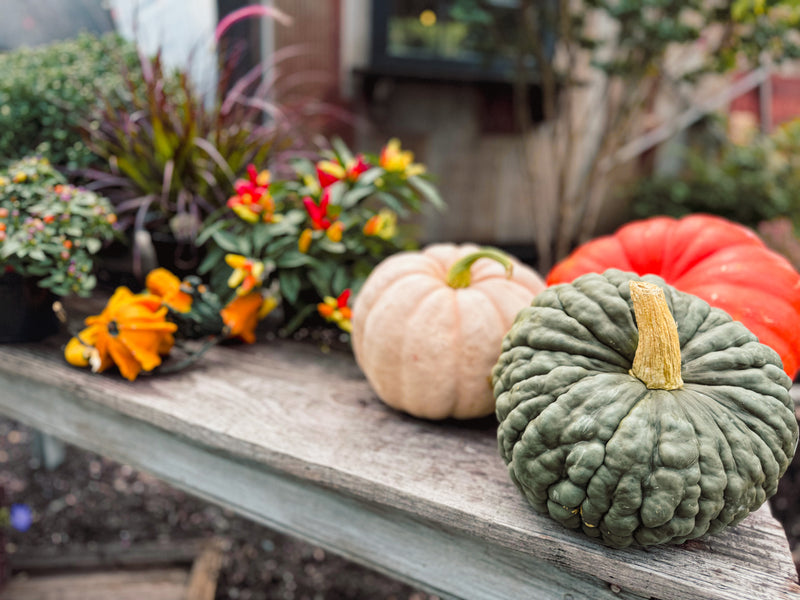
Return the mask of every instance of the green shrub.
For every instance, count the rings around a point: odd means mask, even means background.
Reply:
[[[683,169],[675,175],[644,178],[634,186],[631,203],[633,217],[640,218],[656,215],[680,216],[698,212],[715,214],[754,228],[760,223],[781,217],[788,217],[800,226],[800,120],[782,126],[769,136],[759,136],[746,146],[725,142],[712,149],[690,149],[685,152]]]
[[[127,72],[136,74],[138,62],[135,46],[114,34],[107,34],[100,37],[84,33],[73,39],[35,48],[23,48],[0,54],[0,167],[21,156],[35,154],[46,156],[51,163],[71,169],[80,169],[98,162],[83,142],[78,126],[81,120],[86,117],[100,95],[106,96],[113,90],[126,90],[120,65],[127,65]]]

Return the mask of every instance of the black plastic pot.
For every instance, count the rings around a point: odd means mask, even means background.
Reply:
[[[36,279],[21,276],[16,273],[0,274],[0,343],[39,341],[58,332],[59,322],[52,305],[58,298],[49,291],[38,286]]]

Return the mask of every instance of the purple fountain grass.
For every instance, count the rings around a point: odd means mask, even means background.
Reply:
[[[223,18],[219,23],[215,30],[214,37],[215,42],[218,43],[226,31],[234,24],[244,19],[255,17],[255,16],[272,18],[283,25],[288,26],[294,22],[291,17],[279,10],[273,7],[255,4],[243,7],[232,12]]]

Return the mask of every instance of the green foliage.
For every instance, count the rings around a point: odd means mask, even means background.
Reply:
[[[44,159],[37,157],[28,157],[11,164],[6,170],[0,173],[0,267],[12,270],[22,275],[40,278],[39,285],[61,295],[75,294],[85,296],[95,287],[96,279],[92,273],[93,256],[99,252],[105,242],[113,239],[116,216],[108,200],[88,190],[67,184],[65,178]]]
[[[85,32],[76,38],[36,48],[24,48],[0,54],[0,167],[19,157],[34,154],[46,156],[52,163],[72,169],[84,168],[98,161],[84,144],[78,126],[81,120],[95,104],[98,97],[124,87],[120,66],[127,65],[129,78],[140,81],[134,68],[136,61],[136,48],[116,35],[94,36]]]
[[[795,121],[780,128],[772,135],[759,137],[745,146],[724,142],[714,149],[687,149],[683,169],[675,175],[646,178],[636,184],[631,195],[631,205],[634,217],[639,218],[660,214],[677,217],[699,212],[718,215],[754,228],[762,222],[781,217],[793,218],[800,227],[800,121]]]
[[[335,140],[331,149],[323,152],[318,161],[300,159],[292,162],[294,177],[270,182],[268,173],[251,167],[248,180],[239,180],[226,208],[212,215],[206,222],[196,242],[207,247],[206,257],[199,269],[200,274],[209,274],[212,289],[243,292],[241,280],[230,277],[237,267],[229,258],[233,254],[248,262],[243,268],[256,275],[256,286],[271,288],[273,295],[281,297],[290,320],[287,329],[291,331],[316,312],[317,303],[326,298],[328,303],[346,290],[355,294],[378,262],[395,252],[416,247],[415,238],[410,226],[398,223],[427,206],[443,209],[444,205],[436,189],[427,178],[421,165],[412,163],[413,155],[400,149],[398,140],[392,140],[379,156],[366,154],[354,156],[340,140]]]

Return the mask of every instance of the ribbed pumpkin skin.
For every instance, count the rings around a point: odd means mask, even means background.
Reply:
[[[789,392],[791,380],[784,372],[777,354],[724,312],[691,295],[679,292],[654,276],[641,277],[662,287],[678,328],[684,386],[675,391],[651,390],[629,373],[638,341],[628,286],[631,279],[641,280],[634,274],[611,269],[602,275],[592,274],[546,289],[520,314],[504,340],[503,351],[493,371],[499,448],[513,480],[536,510],[615,547],[683,542],[737,523],[772,496],[795,451],[798,429]]]
[[[742,226],[718,217],[707,215],[692,215],[679,219],[657,217],[629,223],[612,235],[601,237],[582,245],[563,261],[555,266],[547,276],[548,285],[570,282],[580,275],[591,272],[601,273],[610,268],[634,272],[640,275],[656,274],[680,290],[697,296],[728,313],[735,320],[740,321],[763,342],[779,352],[787,375],[794,377],[800,365],[800,285],[800,276],[784,257],[766,247],[754,232]]]
[[[542,279],[531,269],[515,261],[511,279],[507,279],[501,264],[482,258],[472,265],[472,284],[466,288],[454,289],[446,284],[446,276],[452,265],[461,258],[478,250],[476,245],[434,244],[419,252],[405,252],[394,255],[380,263],[372,272],[357,295],[353,310],[351,339],[356,360],[376,393],[388,405],[415,416],[430,419],[466,419],[487,416],[495,410],[490,380],[491,370],[499,355],[502,339],[519,310],[529,305],[534,295],[545,287]]]

